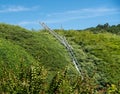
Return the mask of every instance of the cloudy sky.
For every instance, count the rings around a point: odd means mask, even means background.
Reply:
[[[54,29],[60,29],[61,27],[65,29],[84,29],[90,27],[95,26],[99,24],[103,24],[108,22],[111,25],[115,25],[120,24],[120,0],[0,0],[0,23],[7,23],[12,24],[19,25],[28,29],[42,29],[42,28],[39,24],[39,22],[43,22],[47,24],[49,26]]]

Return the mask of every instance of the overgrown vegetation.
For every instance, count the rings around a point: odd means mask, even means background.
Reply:
[[[117,82],[120,80],[120,74],[119,76],[118,71],[120,71],[120,40],[120,36],[118,35],[114,35],[110,33],[104,32],[106,33],[98,33],[96,34],[92,32],[88,31],[80,32],[70,31],[65,33],[66,37],[68,37],[68,38],[70,42],[74,42],[77,44],[73,44],[73,47],[77,47],[75,48],[78,58],[79,62],[84,66],[82,67],[89,71],[88,72],[89,74],[94,71],[99,74],[101,78],[97,77],[100,79],[102,79],[106,82],[116,83]],[[93,69],[92,71],[90,70]]]
[[[0,77],[4,75],[3,73],[5,70],[9,71],[9,70],[16,73],[14,74],[16,74],[21,70],[20,68],[21,64],[24,66],[21,66],[26,68],[28,67],[34,62],[36,62],[33,57],[32,57],[27,53],[26,52],[23,48],[8,41],[3,39],[0,39]],[[24,63],[24,64],[21,63],[25,62]],[[4,68],[6,69],[3,69]]]
[[[62,71],[56,74],[52,79],[51,83],[48,83],[47,78],[48,73],[47,72],[44,67],[42,67],[38,64],[33,64],[35,65],[31,65],[27,70],[28,71],[23,71],[26,69],[23,67],[21,67],[21,69],[18,74],[18,76],[17,76],[12,72],[7,70],[3,72],[4,76],[0,79],[0,93],[3,94],[38,94],[105,94],[103,93],[110,94],[115,94],[120,93],[120,85],[108,84],[107,83],[105,87],[103,87],[99,85],[94,82],[94,78],[90,77],[84,75],[84,80],[80,80],[82,79],[78,76],[75,76],[75,75],[71,77],[68,72],[69,70],[67,67]],[[4,66],[3,68],[5,68]]]
[[[50,74],[53,75],[57,72],[55,71],[59,71],[63,69],[64,69],[65,66],[69,65],[74,71],[73,73],[75,73],[75,70],[74,66],[72,64],[68,54],[64,47],[57,41],[56,41],[54,37],[47,32],[46,31],[36,32],[29,31],[18,26],[8,25],[4,24],[0,24],[0,36],[1,38],[6,40],[12,43],[21,47],[28,54],[32,57],[38,62],[43,65],[44,65],[45,68],[47,68],[47,70],[51,71]],[[14,52],[14,50],[13,53],[10,53],[13,54]],[[11,58],[12,58],[12,56],[11,54]],[[13,48],[15,48],[14,46]]]
[[[113,32],[113,28],[111,33],[110,29],[111,27],[106,24],[107,29],[101,29],[98,25],[95,32],[95,28],[93,29],[89,29],[81,31],[69,30],[55,30],[59,34],[66,37],[68,41],[72,46],[79,62],[84,72],[84,80],[81,80],[76,70],[71,62],[69,55],[65,48],[51,35],[45,30],[41,30],[40,32],[30,31],[17,26],[10,25],[6,24],[0,24],[0,93],[7,94],[105,94],[103,93],[110,94],[120,94],[120,73],[119,75],[120,67],[120,42],[119,29],[117,30],[116,28],[119,28],[119,25],[114,29],[117,33]]]

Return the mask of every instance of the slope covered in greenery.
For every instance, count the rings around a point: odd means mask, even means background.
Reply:
[[[70,31],[67,31],[60,34],[64,34],[66,36],[70,43],[73,47],[75,51],[75,52],[80,64],[81,64],[84,71],[86,71],[89,76],[94,75],[97,80],[98,78],[99,83],[118,83],[120,79],[120,73],[119,75],[120,67],[120,36],[115,34],[109,33],[107,31],[105,32],[99,33],[101,32],[96,33],[89,31],[80,31],[80,32],[72,30],[68,30]]]
[[[35,61],[24,49],[19,46],[12,43],[6,40],[2,39],[0,39],[0,76],[2,76],[5,70],[10,71],[14,73],[15,71],[15,74],[18,74],[21,69],[20,70],[21,66],[22,66],[26,68],[27,70],[28,66],[29,68],[31,64],[35,62]],[[23,63],[24,61],[24,65]]]
[[[0,93],[15,94],[52,94],[102,94],[106,93],[107,94],[111,93],[115,94],[120,93],[120,84],[119,86],[120,76],[119,72],[120,70],[120,36],[106,31],[102,32],[98,30],[98,32],[93,32],[95,31],[90,29],[77,31],[75,30],[54,30],[62,36],[65,36],[68,41],[72,46],[79,63],[82,67],[84,79],[82,81],[72,63],[69,55],[66,49],[46,30],[37,31],[39,32],[27,30],[18,26],[11,25],[7,24],[0,24],[0,81]]]
[[[42,65],[49,71],[52,71],[49,73],[56,73],[58,71],[62,70],[67,66],[68,66],[73,69],[73,73],[75,72],[75,68],[73,66],[71,62],[68,54],[64,47],[57,41],[56,41],[54,37],[47,32],[46,31],[36,32],[29,31],[18,26],[8,25],[4,24],[0,24],[0,38],[1,38],[5,40],[10,42],[15,45],[20,46],[25,52]],[[12,50],[16,49],[16,46],[14,47],[10,47],[14,49],[10,49]],[[9,58],[15,58],[11,55],[10,55],[11,57]],[[7,46],[9,47],[11,46]]]

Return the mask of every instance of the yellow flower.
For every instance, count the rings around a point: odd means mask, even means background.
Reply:
[[[111,85],[108,89],[108,93],[110,94],[111,93],[115,93],[113,92],[117,91],[117,87],[113,84],[111,84]]]

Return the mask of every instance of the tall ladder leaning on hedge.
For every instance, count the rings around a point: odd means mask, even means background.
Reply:
[[[83,81],[83,75],[82,70],[80,64],[79,64],[77,59],[74,53],[73,49],[67,41],[65,37],[63,37],[58,34],[53,30],[52,30],[44,23],[40,23],[42,27],[50,32],[50,34],[51,34],[58,40],[59,40],[60,43],[64,45],[67,50],[68,51],[73,63],[75,66],[75,67],[79,73]]]

